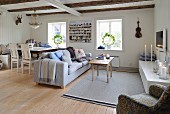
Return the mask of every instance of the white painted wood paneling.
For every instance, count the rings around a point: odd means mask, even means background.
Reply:
[[[60,15],[62,14],[47,16],[42,16],[38,19],[40,19],[40,22],[44,23],[38,29],[30,31],[33,39],[34,37],[37,41],[42,42],[47,42],[48,34],[47,26],[48,22],[66,21],[67,23],[67,28],[68,28],[68,24],[70,21],[81,20],[92,20],[92,39],[91,43],[69,43],[68,39],[67,41],[67,46],[72,46],[76,48],[82,48],[87,52],[91,52],[93,56],[94,57],[95,57],[102,53],[107,54],[118,56],[119,56],[120,60],[120,66],[127,67],[138,67],[139,53],[143,52],[144,50],[144,46],[146,43],[147,47],[147,51],[150,52],[150,45],[155,43],[154,42],[154,14],[153,9],[140,9],[136,10],[116,11],[105,12],[91,13],[83,14],[83,17],[77,17],[70,15],[64,14],[66,15]],[[110,51],[96,50],[96,20],[101,19],[110,19],[113,18],[122,18],[123,20],[123,51]],[[139,16],[140,22],[141,32],[143,36],[141,37],[143,38],[135,38],[136,29],[137,25],[137,19]],[[68,38],[68,30],[67,31],[67,40]]]
[[[30,38],[30,29],[28,25],[29,19],[28,17],[27,19],[27,17],[23,15],[22,21],[23,22],[18,24],[20,25],[16,25],[15,23],[16,15],[12,15],[8,13],[8,14],[5,15],[1,15],[0,18],[0,44],[16,43],[20,43],[25,42],[25,40]]]

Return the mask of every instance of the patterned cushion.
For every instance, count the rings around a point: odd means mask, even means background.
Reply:
[[[86,56],[83,49],[75,49],[75,53],[77,59],[78,58],[86,57]]]

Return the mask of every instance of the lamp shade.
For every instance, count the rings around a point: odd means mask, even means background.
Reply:
[[[33,21],[29,23],[30,27],[34,29],[35,29],[39,28],[42,23],[38,23],[37,20],[38,15],[36,13],[35,15],[35,10],[34,10],[34,14],[31,15],[32,20]]]
[[[36,29],[40,27],[40,24],[38,23],[29,23],[30,27],[34,29]]]

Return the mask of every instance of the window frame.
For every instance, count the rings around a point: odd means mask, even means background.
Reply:
[[[54,20],[52,21],[48,21],[46,25],[47,30],[47,34],[46,41],[48,44],[48,38],[49,34],[48,31],[48,27],[49,23],[66,23],[66,48],[68,44],[68,37],[67,39],[68,33],[68,28],[67,30],[68,24],[69,23],[65,20],[60,20],[62,21],[58,20],[55,21],[56,20]]]
[[[107,17],[103,18],[99,18],[95,19],[96,23],[95,22],[96,26],[95,24],[96,30],[96,35],[95,33],[96,37],[95,41],[96,43],[95,44],[95,48],[94,46],[95,50],[100,51],[123,51],[124,49],[124,17],[113,17],[105,18]],[[99,34],[98,30],[99,32],[98,28],[99,29],[98,25],[98,21],[102,20],[100,21],[104,20],[102,21],[107,20],[114,20],[115,19],[121,19],[122,21],[122,49],[121,50],[109,49],[97,49],[98,44],[97,46],[98,36],[98,32]],[[111,27],[108,28],[111,29]],[[111,26],[110,24],[109,26]]]

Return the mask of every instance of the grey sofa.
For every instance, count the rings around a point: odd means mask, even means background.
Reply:
[[[72,64],[72,65],[69,66],[67,62],[61,61],[57,61],[53,60],[53,62],[56,62],[56,76],[55,80],[51,81],[45,81],[40,79],[38,75],[39,75],[39,70],[38,70],[40,66],[39,67],[39,63],[43,57],[43,59],[50,59],[48,55],[50,53],[46,53],[48,54],[42,56],[40,60],[36,60],[34,63],[34,82],[38,83],[36,84],[42,83],[40,84],[45,84],[59,86],[62,88],[65,88],[65,86],[81,75],[83,73],[89,69],[91,65],[89,64],[87,60],[81,61],[83,62],[78,62],[74,61]],[[88,56],[90,55],[85,55]]]

